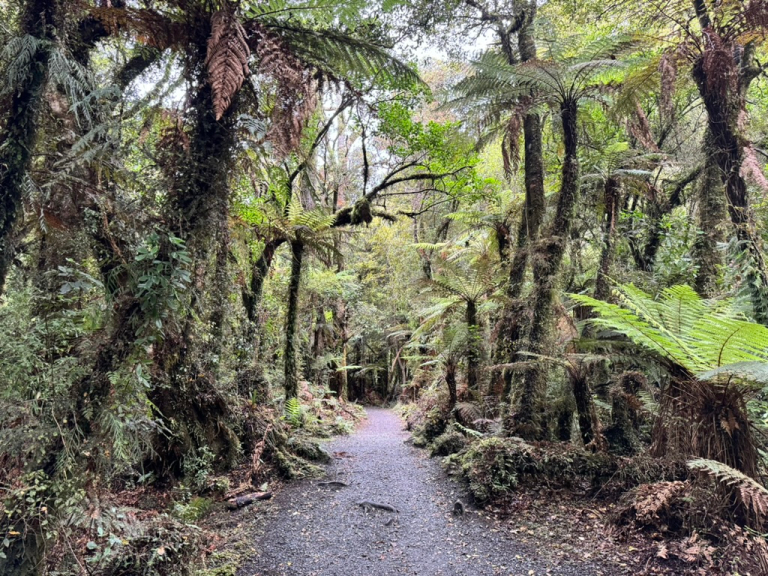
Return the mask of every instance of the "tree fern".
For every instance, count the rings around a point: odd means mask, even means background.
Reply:
[[[304,62],[337,77],[353,80],[376,78],[380,81],[385,80],[396,85],[408,85],[422,82],[415,70],[390,55],[386,49],[368,40],[356,37],[344,31],[331,28],[325,29],[302,28],[280,22],[267,23],[267,28],[273,29],[290,48],[295,55]]]
[[[758,527],[762,525],[768,514],[768,490],[756,481],[737,470],[720,462],[706,459],[694,459],[687,463],[688,467],[705,473],[736,492],[747,511],[753,513]]]
[[[637,344],[653,352],[666,361],[673,363],[693,375],[700,375],[710,378],[728,371],[724,369],[717,372],[712,371],[731,364],[740,363],[737,372],[758,374],[753,364],[748,371],[743,363],[768,362],[768,328],[747,320],[730,300],[704,300],[690,287],[683,285],[665,289],[657,300],[631,284],[618,287],[616,291],[620,304],[610,304],[582,295],[571,295],[574,300],[593,309],[600,317],[591,321],[598,326],[618,332]]]

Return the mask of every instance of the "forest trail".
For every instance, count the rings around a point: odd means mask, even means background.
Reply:
[[[261,553],[242,568],[237,576],[348,576],[411,575],[426,576],[545,575],[607,575],[609,571],[585,564],[561,566],[516,541],[508,531],[510,524],[495,523],[470,509],[462,516],[453,516],[453,505],[461,493],[459,486],[448,478],[436,460],[428,458],[428,454],[405,443],[409,434],[402,431],[402,421],[390,410],[368,409],[368,420],[354,435],[334,440],[326,448],[335,455],[328,469],[327,478],[304,481],[286,487],[277,498],[278,513],[265,527],[264,535],[254,546]],[[381,510],[365,510],[357,504],[363,501],[392,505],[398,513]],[[319,486],[318,481],[343,481],[349,486],[338,488]]]

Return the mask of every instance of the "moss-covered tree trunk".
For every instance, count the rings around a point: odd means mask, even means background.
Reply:
[[[448,411],[451,412],[455,407],[457,403],[457,384],[456,380],[457,364],[453,359],[450,359],[446,362],[444,376],[449,394],[449,400]]]
[[[340,371],[338,372],[339,390],[339,398],[345,401],[348,400],[348,372],[347,368],[348,364],[349,332],[349,317],[346,302],[340,297],[336,302],[333,312],[334,318],[334,326],[341,345],[341,360]]]
[[[467,366],[467,383],[469,391],[477,391],[478,387],[480,366],[480,342],[479,327],[477,315],[477,302],[469,299],[466,303],[466,310],[465,317],[468,334],[468,338],[466,358]]]
[[[697,270],[694,286],[697,292],[703,297],[707,298],[715,295],[718,287],[724,262],[718,245],[725,240],[724,224],[727,218],[723,182],[720,175],[720,163],[715,156],[719,153],[713,149],[711,132],[708,128],[705,138],[704,150],[705,154],[705,165],[699,183],[699,201],[698,216],[699,232],[693,250],[693,256],[697,266]]]
[[[287,399],[297,397],[299,376],[298,372],[297,341],[298,314],[301,277],[305,246],[301,240],[291,241],[291,275],[289,283],[288,306],[286,316],[286,336],[284,358],[285,395]]]
[[[578,129],[577,122],[578,102],[570,99],[562,103],[560,113],[562,124],[565,153],[561,176],[561,184],[556,213],[547,233],[537,245],[532,262],[534,276],[533,303],[533,316],[531,321],[527,352],[536,355],[543,354],[554,322],[555,291],[561,265],[565,252],[579,190]],[[506,418],[505,425],[507,430],[525,439],[541,439],[547,435],[547,424],[544,418],[544,406],[547,371],[544,363],[536,361],[530,363],[524,371],[521,386],[517,394],[515,405]]]
[[[615,238],[621,200],[621,185],[619,179],[613,176],[606,179],[604,186],[604,202],[603,243],[598,271],[595,283],[594,298],[601,300],[607,300],[610,294],[610,283],[611,271],[615,253]]]
[[[498,320],[494,359],[496,364],[512,363],[516,361],[521,339],[525,329],[527,316],[519,300],[523,289],[526,270],[532,245],[537,240],[546,209],[544,184],[544,171],[542,125],[540,116],[534,112],[528,112],[523,120],[525,205],[518,229],[514,254],[510,263],[506,295],[508,302]],[[533,31],[533,22],[536,10],[536,3],[532,2],[528,8],[530,12],[525,23],[518,32],[518,51],[523,62],[534,60],[538,56]],[[501,373],[504,381],[504,395],[509,396],[512,383],[512,371],[506,370]]]
[[[0,134],[0,294],[2,294],[7,276],[12,265],[14,254],[13,228],[22,209],[23,188],[33,155],[37,133],[37,116],[41,106],[43,90],[46,82],[50,45],[54,38],[54,29],[58,3],[53,0],[29,0],[23,4],[20,19],[20,29],[25,36],[22,41],[26,44],[35,44],[27,63],[12,62],[10,66],[21,67],[15,72],[20,84],[14,86],[7,102],[0,101],[7,111],[3,130]]]
[[[578,419],[580,434],[584,445],[595,450],[602,450],[605,446],[605,440],[602,434],[600,424],[589,383],[589,378],[592,372],[587,366],[572,366],[568,374],[574,397]]]
[[[184,457],[203,447],[211,449],[221,462],[233,463],[240,447],[230,424],[230,409],[217,383],[218,367],[215,349],[209,346],[210,336],[203,326],[211,321],[221,324],[225,321],[215,302],[206,299],[208,285],[216,282],[216,238],[223,240],[220,232],[228,226],[230,204],[228,179],[235,141],[236,97],[220,119],[216,119],[213,95],[203,63],[206,56],[206,43],[200,43],[191,53],[188,59],[186,72],[195,87],[188,118],[190,129],[173,152],[178,155],[178,168],[169,175],[169,191],[165,220],[170,223],[170,232],[184,241],[190,258],[193,286],[181,296],[183,303],[172,322],[165,322],[163,338],[155,347],[154,362],[158,380],[149,394],[159,416],[173,433],[170,437],[158,438],[155,446],[156,458],[153,466],[163,472],[178,473]],[[200,20],[200,26],[210,26],[208,20]]]
[[[741,128],[746,111],[746,95],[751,81],[762,72],[762,68],[755,65],[755,43],[751,42],[744,46],[723,44],[723,40],[708,32],[703,39],[705,49],[695,62],[693,68],[693,77],[708,114],[708,135],[711,139],[712,150],[724,184],[729,216],[747,269],[746,285],[750,290],[755,320],[768,326],[768,272],[763,256],[762,241],[757,231],[751,207],[743,168],[760,171],[752,149]],[[706,5],[702,2],[693,2],[702,26],[709,21]]]

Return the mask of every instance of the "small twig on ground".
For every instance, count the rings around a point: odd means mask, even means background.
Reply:
[[[232,498],[227,501],[227,507],[231,510],[235,510],[249,505],[258,500],[267,500],[272,498],[273,494],[272,492],[256,492],[243,496]]]
[[[358,505],[365,509],[375,508],[391,512],[398,513],[398,510],[392,506],[386,504],[382,504],[369,501],[358,502]]]
[[[336,488],[348,487],[350,485],[346,483],[339,481],[323,481],[316,484],[319,486],[323,486],[327,487]]]

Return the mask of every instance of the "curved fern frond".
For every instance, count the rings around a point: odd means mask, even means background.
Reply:
[[[263,20],[264,26],[279,37],[301,61],[336,77],[354,81],[373,78],[384,80],[398,86],[404,86],[423,83],[417,73],[407,65],[391,55],[386,49],[372,42],[356,37],[341,30],[305,28],[275,20]]]
[[[768,362],[768,328],[747,320],[730,300],[704,300],[690,287],[683,285],[666,288],[656,299],[631,284],[618,287],[616,293],[620,304],[610,304],[582,295],[572,295],[572,299],[591,308],[600,316],[592,321],[596,325],[618,332],[632,341],[693,374],[711,379],[719,375],[739,373],[747,377],[750,371],[755,372],[755,363]],[[737,365],[731,371],[725,369],[729,365]]]
[[[733,468],[715,460],[701,459],[696,459],[686,462],[689,468],[703,472],[735,491],[743,504],[748,511],[754,513],[758,525],[762,524],[763,520],[768,516],[768,490],[752,478]]]

